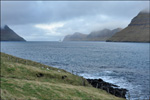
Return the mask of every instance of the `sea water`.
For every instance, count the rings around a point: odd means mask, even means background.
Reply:
[[[129,94],[130,95],[130,99],[133,100],[140,99],[140,100],[144,99],[148,99],[150,94],[150,54],[150,50],[149,52],[150,47],[150,43],[133,43],[125,42],[127,43],[119,42],[65,42],[1,42],[1,52],[3,52],[9,54],[26,59],[32,60],[38,62],[55,67],[59,68],[64,69],[67,71],[72,72],[73,70],[74,74],[75,74],[88,78],[96,79],[101,78],[105,81],[118,85],[121,88],[125,88],[130,91],[127,95],[127,98]]]

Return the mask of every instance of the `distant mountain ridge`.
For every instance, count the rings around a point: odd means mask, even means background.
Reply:
[[[121,31],[117,33],[107,40],[109,42],[150,42],[150,13],[148,12],[140,12],[137,16],[133,18],[131,22],[126,28]]]
[[[4,28],[0,28],[1,32],[0,34],[1,36],[1,41],[26,41],[26,40],[17,34],[11,29],[6,25],[5,24]]]
[[[87,34],[87,40],[90,41],[105,41],[112,36],[117,32],[121,31],[123,29],[119,28],[118,28],[111,30],[109,29],[105,29],[97,31],[95,31],[91,32],[88,36]]]
[[[113,30],[105,29],[97,31],[94,31],[89,34],[85,34],[77,32],[73,33],[75,34],[65,36],[63,41],[105,41],[112,36],[117,32],[121,31],[123,29],[120,28],[118,28]]]
[[[62,40],[65,41],[84,41],[87,35],[79,32],[75,32],[74,34],[65,36],[66,37]]]

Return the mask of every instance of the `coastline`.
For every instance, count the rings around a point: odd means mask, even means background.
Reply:
[[[4,81],[5,80],[9,81],[8,78],[12,80],[13,81],[17,79],[25,80],[24,79],[29,81],[33,81],[34,77],[37,80],[41,79],[44,80],[42,78],[46,77],[46,79],[48,78],[47,75],[49,76],[49,75],[49,74],[42,71],[43,70],[45,70],[51,73],[53,73],[53,71],[60,76],[53,75],[55,76],[51,76],[51,74],[50,77],[55,80],[61,80],[57,83],[60,84],[59,82],[63,82],[63,84],[67,82],[67,83],[69,87],[69,84],[73,85],[73,86],[77,84],[80,86],[81,86],[87,90],[89,88],[90,90],[87,91],[91,91],[91,87],[98,88],[96,91],[100,90],[99,91],[105,90],[107,95],[106,98],[111,96],[108,96],[111,94],[115,96],[117,98],[117,97],[121,97],[119,100],[123,100],[121,99],[122,98],[125,98],[124,91],[122,96],[122,94],[120,95],[121,92],[120,89],[117,89],[117,86],[103,81],[100,79],[99,80],[93,79],[86,79],[80,76],[72,74],[72,73],[67,72],[64,70],[56,68],[54,68],[50,66],[49,67],[40,63],[34,62],[33,61],[20,58],[13,56],[0,52],[1,54],[2,68],[1,68],[3,73],[1,75],[1,79],[2,77]],[[34,72],[33,73],[37,73],[34,76],[29,76],[31,75],[24,76],[23,73],[26,74],[31,74],[29,73],[25,72],[21,73],[20,72],[18,69],[18,64],[20,65],[21,63],[20,70],[22,70],[22,67],[23,66],[25,66],[23,69],[27,66],[29,66],[29,67],[26,69],[31,68],[32,71],[32,68],[30,66],[33,66],[34,68],[37,67],[36,69],[36,71],[38,67],[39,72],[36,72],[33,70]],[[6,66],[4,62],[10,63],[12,65],[17,67],[12,69],[12,68],[8,65],[9,66]],[[5,69],[5,67],[10,67],[9,69],[11,68],[11,70],[9,70]],[[103,86],[103,88],[100,87],[102,82]],[[111,92],[114,91],[115,91],[115,94]],[[95,87],[95,84],[99,84],[97,85]],[[115,89],[112,87],[113,85],[115,88]],[[111,99],[113,100],[117,100],[117,99]],[[55,77],[58,77],[58,79],[57,78],[55,79]],[[4,94],[2,93],[3,96],[5,93],[4,91]],[[97,97],[98,97],[97,93],[95,92],[96,93]],[[22,78],[20,77],[21,75],[22,77]],[[52,80],[50,79],[48,79],[48,80]],[[95,93],[94,92],[90,92],[93,93]],[[44,67],[39,67],[42,66]],[[19,71],[19,72],[15,72],[18,71]],[[6,84],[5,81],[4,83]],[[79,90],[82,91],[84,90]],[[99,81],[101,80],[101,82]],[[49,81],[45,81],[47,82]],[[17,71],[16,69],[17,68]],[[8,74],[5,74],[6,73]],[[16,86],[16,83],[15,84]],[[8,90],[8,87],[7,88]],[[105,92],[104,93],[105,95]]]
[[[86,79],[89,83],[90,84],[95,88],[104,90],[109,93],[118,97],[126,98],[126,94],[128,90],[123,88],[119,88],[119,86],[106,82],[99,78],[100,79]]]

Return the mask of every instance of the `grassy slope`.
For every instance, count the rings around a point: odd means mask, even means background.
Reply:
[[[38,63],[28,60],[26,60],[12,56],[2,53],[1,54],[1,98],[4,99],[12,99],[31,100],[40,100],[61,99],[79,99],[77,100],[84,99],[88,100],[86,99],[111,100],[124,100],[124,99],[116,97],[110,94],[109,94],[102,90],[96,89],[90,86],[87,81],[83,78],[72,74],[63,70],[55,68]],[[63,79],[62,78],[63,74],[67,76],[67,78]],[[42,77],[38,77],[36,76],[40,74],[44,74],[43,75]]]

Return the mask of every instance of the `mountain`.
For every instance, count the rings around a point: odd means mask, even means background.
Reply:
[[[117,33],[107,40],[108,42],[112,42],[110,41],[115,42],[150,42],[150,13],[148,12],[140,12],[137,16],[133,18],[131,22],[126,28],[121,31]]]
[[[113,30],[105,29],[97,31],[94,31],[89,34],[85,35],[87,34],[84,34],[77,32],[72,35],[69,35],[65,36],[64,40],[62,41],[105,41],[112,36],[117,32],[121,31],[123,29],[119,28]]]
[[[1,30],[1,35],[0,33],[1,37],[1,41],[27,41],[18,35],[11,29],[6,25],[5,24],[4,28],[0,28]]]
[[[75,34],[64,36],[66,37],[62,40],[65,41],[84,41],[87,35],[85,34],[80,33],[78,32],[73,33]]]
[[[105,29],[98,31],[94,31],[90,33],[87,37],[87,40],[90,41],[105,41],[112,36],[117,32],[118,32],[122,30],[123,29],[119,28],[113,30]]]

